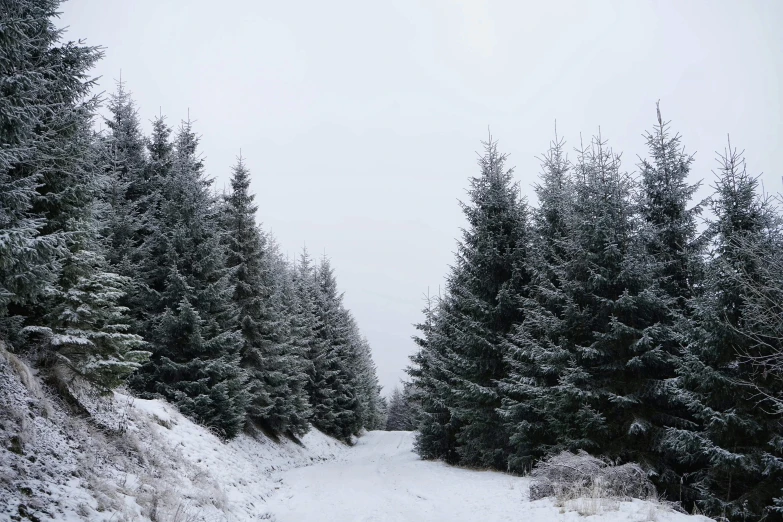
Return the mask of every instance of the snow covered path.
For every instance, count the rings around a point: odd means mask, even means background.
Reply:
[[[527,489],[524,480],[499,473],[471,471],[447,466],[441,463],[421,461],[412,450],[413,434],[409,432],[371,432],[359,439],[356,446],[350,450],[345,461],[326,463],[292,470],[281,475],[284,485],[268,507],[279,522],[310,521],[417,521],[442,520],[456,521],[495,520],[519,520],[518,515],[507,511],[510,498],[521,504],[523,492]]]
[[[651,516],[651,510],[657,511],[660,507],[641,502],[621,503],[619,510],[594,517],[585,518],[572,511],[563,513],[548,500],[532,502],[527,501],[528,480],[496,472],[466,470],[435,462],[422,461],[412,452],[413,434],[409,432],[371,432],[361,438],[355,447],[349,450],[345,459],[291,470],[280,474],[282,481],[276,495],[269,499],[267,507],[277,522],[442,521],[456,522],[499,521],[547,522],[554,521],[639,521],[646,520],[695,522],[702,517],[689,517],[671,512],[658,512]]]

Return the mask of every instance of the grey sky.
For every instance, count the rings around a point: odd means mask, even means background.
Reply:
[[[411,339],[426,290],[436,293],[451,261],[462,218],[456,199],[464,197],[468,177],[476,173],[475,158],[489,126],[510,159],[524,192],[530,195],[539,170],[536,158],[553,137],[554,123],[571,146],[600,128],[615,150],[623,151],[626,169],[633,171],[645,145],[641,134],[655,122],[655,101],[660,98],[664,119],[671,119],[687,150],[697,153],[693,177],[711,184],[715,150],[724,148],[727,132],[737,147],[746,149],[749,170],[762,176],[768,192],[780,192],[783,161],[782,79],[783,71],[783,1],[536,2],[475,0],[319,1],[71,0],[63,5],[62,24],[71,27],[66,37],[106,46],[106,56],[95,71],[103,90],[111,91],[120,71],[139,106],[145,123],[162,109],[173,125],[190,112],[201,138],[208,171],[222,188],[240,147],[252,172],[260,219],[293,257],[305,242],[315,255],[325,252],[332,258],[345,299],[372,345],[381,381],[387,391],[400,379],[414,346]]]

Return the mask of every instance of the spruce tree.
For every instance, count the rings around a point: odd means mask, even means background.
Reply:
[[[424,459],[442,459],[449,463],[457,463],[459,459],[456,449],[456,439],[457,425],[453,420],[447,405],[447,398],[451,390],[451,374],[448,368],[452,355],[448,348],[447,324],[441,318],[439,311],[440,300],[436,300],[427,294],[423,311],[424,321],[414,326],[421,333],[413,338],[419,349],[411,357],[411,366],[406,369],[411,378],[413,392],[411,399],[420,412],[414,449]]]
[[[307,379],[305,387],[311,410],[310,422],[318,429],[330,434],[335,434],[335,407],[334,403],[335,391],[330,385],[336,374],[334,356],[322,334],[323,324],[320,311],[320,291],[314,265],[305,246],[299,257],[294,274],[296,309],[292,319],[292,342],[296,350],[304,354]]]
[[[406,392],[407,387],[402,389],[398,386],[393,389],[389,398],[387,420],[385,428],[388,431],[410,431],[416,428],[413,408],[410,402],[410,398]]]
[[[143,206],[138,209],[140,239],[132,254],[136,267],[131,290],[127,298],[131,316],[137,332],[147,335],[154,329],[156,319],[164,307],[161,301],[169,264],[163,262],[167,257],[168,243],[166,236],[168,228],[164,211],[166,207],[167,187],[171,181],[174,158],[174,144],[170,141],[171,130],[165,122],[165,117],[160,116],[153,120],[151,137],[147,140],[147,159],[144,177],[147,181],[148,192]]]
[[[237,308],[239,325],[243,335],[242,364],[247,371],[250,400],[247,411],[248,419],[274,433],[294,435],[302,435],[307,425],[298,419],[305,410],[300,403],[301,395],[298,391],[298,363],[296,355],[290,352],[289,333],[285,312],[272,270],[274,266],[267,249],[266,237],[256,224],[255,215],[257,208],[249,191],[250,176],[241,156],[233,169],[230,194],[225,198],[224,225],[225,231],[224,240],[227,246],[227,267],[231,269],[231,281],[234,287],[233,301]]]
[[[338,291],[335,276],[328,259],[324,257],[314,274],[317,286],[317,297],[316,306],[320,327],[317,331],[317,337],[321,352],[312,360],[314,369],[314,386],[318,389],[311,399],[314,409],[312,423],[323,431],[344,440],[348,440],[362,429],[361,406],[358,394],[358,376],[356,372],[356,361],[360,340],[355,322],[348,311],[343,307],[342,294]]]
[[[446,294],[439,303],[438,320],[444,327],[437,328],[440,338],[434,344],[442,344],[439,373],[447,376],[446,382],[435,386],[451,388],[443,399],[449,415],[446,429],[433,429],[427,436],[442,436],[445,440],[425,442],[427,446],[443,447],[437,452],[447,456],[455,450],[460,463],[475,466],[505,468],[509,447],[505,426],[498,413],[502,398],[497,382],[507,377],[504,340],[514,325],[523,319],[520,309],[529,278],[526,270],[528,236],[526,203],[521,198],[511,170],[505,170],[506,157],[498,152],[496,143],[490,139],[485,145],[485,152],[479,161],[481,175],[471,179],[470,204],[461,204],[468,224],[458,245],[457,258],[447,280]],[[425,449],[423,456],[432,454]],[[423,391],[430,387],[422,384]]]
[[[637,461],[654,470],[658,462],[650,455],[651,419],[658,413],[646,397],[650,384],[648,367],[657,357],[658,346],[649,341],[654,337],[670,303],[665,294],[655,286],[650,268],[651,261],[637,235],[639,227],[632,199],[632,181],[621,169],[619,159],[598,136],[588,148],[581,150],[574,168],[574,193],[572,209],[569,213],[563,260],[556,268],[557,286],[550,286],[550,298],[559,308],[557,320],[551,322],[557,335],[544,337],[547,342],[533,347],[534,362],[546,370],[555,369],[555,374],[537,412],[545,414],[554,449],[582,449],[627,461]]]
[[[691,301],[694,311],[678,382],[681,397],[699,424],[692,429],[674,428],[669,430],[669,445],[677,451],[680,459],[692,466],[699,506],[710,515],[735,520],[761,519],[780,520],[780,513],[772,510],[773,498],[780,495],[780,485],[783,480],[783,446],[780,434],[782,413],[758,403],[761,397],[774,394],[775,380],[756,372],[749,355],[763,355],[764,347],[756,343],[748,333],[751,309],[746,308],[747,292],[737,275],[763,286],[764,271],[761,265],[770,254],[757,255],[761,252],[773,252],[780,245],[775,239],[776,217],[768,202],[758,195],[758,180],[747,173],[742,156],[730,147],[719,159],[720,166],[712,206],[715,219],[708,231],[713,241],[702,292]]]
[[[386,407],[376,373],[376,366],[372,358],[372,352],[368,339],[359,336],[358,327],[352,344],[354,345],[352,366],[356,377],[356,394],[359,402],[358,413],[360,426],[368,430],[374,430],[383,429],[386,423],[385,414]]]
[[[701,211],[701,203],[689,209],[689,204],[700,184],[687,184],[694,156],[686,154],[682,148],[679,134],[671,136],[668,122],[663,121],[658,107],[658,123],[652,132],[645,135],[650,157],[641,161],[641,183],[639,211],[646,226],[641,230],[648,252],[656,262],[657,273],[656,278],[668,295],[677,299],[679,309],[686,310],[688,300],[693,294],[693,287],[699,281],[700,263],[700,244],[697,240],[697,218]]]
[[[87,71],[101,56],[101,49],[72,42],[62,43],[63,31],[54,26],[60,0],[22,0],[0,4],[0,17],[3,21],[3,29],[0,33],[0,76],[3,80],[0,101],[0,234],[4,238],[0,243],[0,318],[3,338],[12,333],[23,323],[42,326],[48,305],[41,300],[44,295],[51,295],[62,270],[63,259],[73,254],[74,246],[88,219],[88,205],[93,193],[91,172],[88,168],[91,118],[98,101],[89,94],[94,82],[87,77]]]
[[[288,413],[287,422],[290,435],[297,437],[303,435],[309,430],[312,413],[307,392],[309,361],[307,357],[311,331],[309,327],[312,323],[306,320],[307,315],[300,304],[294,274],[290,266],[282,257],[274,240],[270,234],[267,259],[274,286],[274,292],[272,296],[272,305],[281,321],[279,325],[282,342],[280,346],[282,369],[286,377],[287,396],[278,400],[285,400],[285,405],[280,408]]]
[[[118,304],[129,284],[129,279],[109,271],[108,265],[103,256],[93,250],[83,249],[76,253],[70,263],[69,278],[73,279],[57,294],[53,309],[47,316],[47,324],[51,327],[47,345],[58,362],[62,362],[73,371],[106,392],[120,385],[149,358],[150,353],[144,350],[146,344],[141,336],[131,333],[125,308]]]
[[[678,133],[671,137],[668,123],[663,121],[658,106],[657,123],[653,132],[645,134],[650,158],[642,160],[638,207],[641,220],[638,236],[645,246],[647,271],[651,274],[649,295],[644,312],[656,326],[647,329],[642,343],[637,344],[643,351],[638,358],[631,361],[645,385],[638,395],[644,407],[639,416],[646,433],[639,442],[640,450],[651,456],[656,472],[655,482],[659,489],[687,503],[692,500],[687,478],[687,470],[674,451],[663,442],[665,429],[669,427],[687,427],[692,425],[689,414],[672,386],[681,362],[681,330],[691,316],[689,302],[699,284],[701,269],[701,243],[697,237],[696,220],[701,211],[701,204],[689,208],[690,200],[700,185],[687,183],[693,157],[683,151]]]
[[[145,152],[146,144],[139,125],[137,110],[129,92],[122,81],[118,81],[115,93],[110,95],[108,107],[111,116],[103,119],[109,131],[107,136],[102,140],[102,159],[105,171],[102,186],[103,212],[101,233],[106,244],[107,258],[111,265],[120,273],[126,276],[132,276],[135,272],[138,259],[136,253],[141,240],[142,215],[143,211],[141,204],[151,197],[149,193],[150,188],[145,178],[147,170]]]
[[[209,190],[212,181],[204,175],[202,162],[197,152],[198,140],[188,120],[183,123],[176,137],[170,172],[162,182],[162,191],[155,226],[157,233],[151,236],[148,251],[157,255],[153,262],[160,268],[151,274],[149,285],[158,298],[150,317],[152,358],[133,382],[143,393],[163,396],[177,405],[182,412],[230,437],[236,435],[244,425],[247,394],[244,388],[245,376],[239,365],[243,337],[237,327],[236,310],[231,299],[233,291],[230,281],[231,272],[225,266],[225,251],[221,243],[220,223],[216,199]]]
[[[556,409],[550,389],[558,385],[561,376],[571,361],[570,353],[558,343],[563,334],[565,297],[563,293],[561,265],[567,261],[567,243],[574,195],[574,186],[570,173],[570,164],[565,154],[563,140],[555,137],[548,151],[541,159],[542,166],[541,181],[535,187],[538,203],[532,214],[531,240],[528,268],[531,277],[528,298],[523,301],[524,319],[514,330],[509,338],[507,360],[510,376],[500,384],[505,396],[502,412],[507,425],[513,450],[508,463],[510,469],[522,472],[530,469],[534,459],[539,458],[557,449],[558,436],[553,427],[550,413]]]

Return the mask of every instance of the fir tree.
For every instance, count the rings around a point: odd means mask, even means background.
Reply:
[[[411,356],[411,366],[406,370],[411,378],[414,392],[410,398],[420,412],[414,449],[423,459],[442,459],[450,463],[458,463],[459,456],[456,451],[456,427],[447,405],[447,398],[451,390],[451,374],[447,367],[452,355],[448,349],[447,326],[438,313],[440,300],[436,301],[427,294],[423,311],[424,321],[414,326],[421,334],[412,338],[418,346],[417,352]]]
[[[528,267],[530,275],[529,297],[523,301],[524,319],[514,330],[509,339],[507,358],[510,376],[500,385],[506,397],[503,403],[503,414],[509,432],[513,453],[509,458],[508,468],[522,472],[530,469],[533,460],[557,449],[558,436],[552,428],[552,419],[549,414],[555,409],[549,389],[557,386],[559,379],[571,361],[570,352],[558,344],[564,329],[564,307],[566,300],[563,292],[560,267],[567,261],[567,244],[574,194],[574,186],[570,173],[570,164],[564,152],[564,141],[556,137],[541,160],[542,165],[541,182],[535,186],[539,205],[534,211]]]
[[[496,143],[491,140],[485,144],[485,154],[480,158],[481,176],[471,179],[470,204],[461,204],[469,225],[458,246],[457,259],[447,281],[447,293],[439,303],[438,320],[445,325],[437,332],[441,337],[435,344],[442,344],[439,372],[448,377],[438,385],[451,388],[443,399],[450,417],[444,429],[434,429],[428,434],[446,439],[439,441],[420,441],[420,447],[442,447],[438,452],[445,456],[455,451],[461,464],[504,468],[509,446],[504,424],[498,413],[502,398],[497,382],[507,376],[504,338],[521,319],[520,306],[528,284],[527,264],[527,204],[519,198],[518,189],[512,178],[512,171],[504,169],[506,157],[498,152]],[[455,448],[451,448],[451,433],[455,433]],[[422,384],[422,389],[428,391],[430,386]],[[426,449],[423,456],[432,454]]]
[[[757,194],[758,180],[747,174],[742,156],[730,147],[719,159],[720,167],[712,209],[716,217],[708,232],[712,237],[712,249],[702,293],[693,300],[694,319],[688,332],[683,364],[679,371],[681,397],[699,423],[696,429],[670,429],[668,442],[678,453],[679,458],[693,466],[694,485],[699,495],[698,503],[708,514],[735,520],[760,519],[780,519],[780,514],[772,511],[773,498],[780,494],[780,485],[783,480],[783,445],[781,441],[781,413],[758,403],[760,397],[774,394],[775,381],[766,375],[757,373],[748,355],[763,355],[763,348],[748,335],[748,324],[753,321],[746,306],[747,294],[737,275],[764,286],[764,270],[760,265],[770,254],[758,256],[759,252],[772,252],[780,245],[775,241],[776,217],[769,204]]]
[[[150,286],[158,295],[157,308],[150,318],[152,357],[134,383],[143,392],[160,395],[177,404],[181,411],[206,425],[217,429],[228,437],[236,435],[244,424],[247,396],[244,386],[245,376],[239,365],[242,337],[236,325],[236,311],[231,298],[233,291],[230,281],[230,271],[225,268],[225,251],[222,247],[217,204],[209,189],[211,182],[203,173],[203,163],[197,153],[198,140],[189,121],[184,122],[177,136],[169,175],[162,183],[162,194],[155,226],[159,233],[152,236],[149,251],[159,255],[154,261],[161,268],[152,274]]]
[[[0,76],[3,80],[0,101],[0,264],[0,317],[4,337],[24,321],[29,325],[43,325],[47,306],[40,298],[51,294],[62,269],[62,260],[74,252],[73,246],[85,224],[88,203],[93,192],[87,161],[90,141],[89,130],[98,99],[89,95],[93,82],[87,78],[87,71],[101,56],[101,49],[72,42],[62,43],[63,30],[58,30],[54,24],[60,0],[23,0],[1,3],[0,12],[4,27],[0,35]],[[10,321],[2,319],[10,315],[17,318]]]

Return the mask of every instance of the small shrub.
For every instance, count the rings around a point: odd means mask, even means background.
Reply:
[[[646,500],[656,496],[656,490],[640,466],[634,463],[629,463],[617,466],[608,461],[594,457],[582,451],[576,454],[565,451],[541,461],[535,466],[531,474],[533,481],[530,488],[530,499],[535,500],[551,496],[557,498],[561,502],[587,498],[626,500],[633,498]]]

